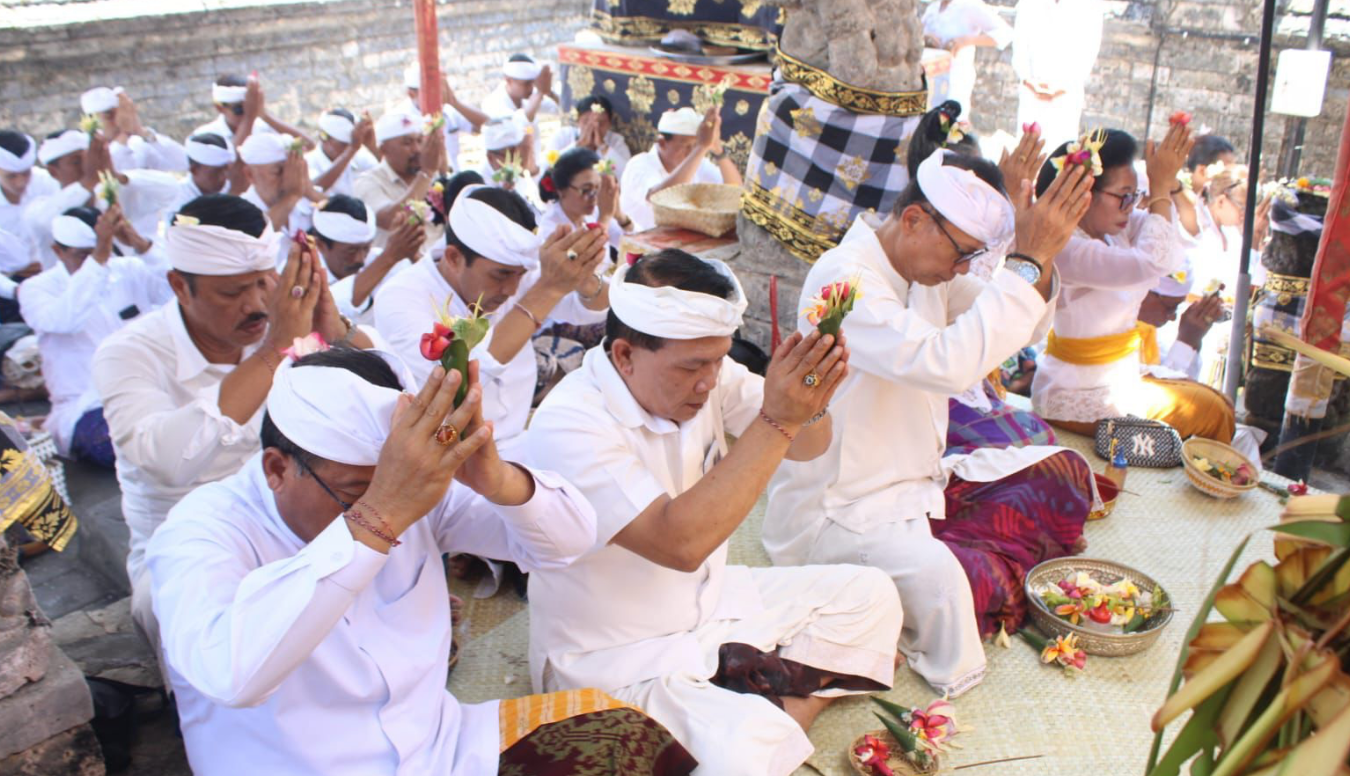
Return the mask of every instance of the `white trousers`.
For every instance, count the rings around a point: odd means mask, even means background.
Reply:
[[[1081,118],[1085,102],[1085,94],[1081,87],[1049,101],[1038,99],[1034,92],[1023,84],[1019,84],[1018,124],[1013,134],[1020,136],[1022,125],[1038,122],[1041,127],[1041,137],[1046,141],[1045,152],[1050,153],[1062,143],[1079,138]]]
[[[910,666],[941,695],[958,696],[979,683],[983,677],[986,663],[969,581],[961,565],[944,543],[932,536],[928,520],[923,518],[880,524],[859,534],[830,521],[825,523],[806,561],[814,564],[835,563],[858,564],[876,567],[890,576],[899,593],[905,614],[899,645]]]
[[[161,650],[161,641],[158,621],[153,609],[153,603],[151,577],[148,566],[142,562],[134,568],[129,564],[129,570],[132,590],[131,603],[131,616],[136,629],[145,640],[155,658],[156,663],[165,691],[169,693],[173,692]]]
[[[728,643],[747,643],[763,651],[777,650],[778,656],[820,669],[871,680],[879,690],[893,685],[895,649],[904,616],[893,583],[876,569],[839,565],[818,567],[758,568],[750,569],[765,608],[749,619],[712,621],[695,631],[705,660],[704,673],[660,677],[610,691],[611,696],[638,707],[663,725],[700,762],[694,776],[789,776],[813,753],[813,746],[795,720],[764,697],[722,689],[703,678],[717,673],[719,646]],[[872,690],[831,688],[816,695],[839,696]]]

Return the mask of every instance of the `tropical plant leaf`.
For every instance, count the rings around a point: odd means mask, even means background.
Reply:
[[[1298,674],[1242,733],[1234,743],[1224,751],[1212,776],[1234,776],[1243,772],[1260,751],[1277,733],[1284,722],[1330,681],[1337,668],[1337,662],[1333,655],[1325,654],[1313,669]]]
[[[1350,546],[1350,522],[1331,523],[1312,520],[1306,520],[1272,526],[1270,530],[1280,533],[1296,536],[1301,538],[1324,542],[1333,546],[1342,548]]]
[[[1167,724],[1232,682],[1251,666],[1274,631],[1274,620],[1262,624],[1248,633],[1236,644],[1221,654],[1209,665],[1195,675],[1167,699],[1154,715],[1152,724],[1155,731],[1162,730]]]
[[[1189,759],[1202,750],[1211,750],[1219,744],[1214,724],[1229,695],[1229,689],[1225,689],[1208,698],[1198,706],[1156,766],[1151,764],[1146,776],[1178,776],[1181,766]]]
[[[1350,708],[1347,708],[1328,724],[1296,746],[1280,764],[1277,772],[1278,776],[1334,776],[1342,772],[1347,758],[1350,754]]]
[[[1239,677],[1228,699],[1218,717],[1217,726],[1218,739],[1224,747],[1231,746],[1241,731],[1242,725],[1247,721],[1262,695],[1283,664],[1283,652],[1278,639],[1270,638],[1265,643],[1250,668]]]

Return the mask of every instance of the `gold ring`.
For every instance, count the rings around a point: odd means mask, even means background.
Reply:
[[[820,382],[820,378],[818,374],[813,371],[805,376],[803,380],[804,385],[809,388],[815,388]]]
[[[454,444],[459,435],[458,431],[451,423],[443,423],[437,430],[435,436],[436,441],[441,445],[447,447]]]

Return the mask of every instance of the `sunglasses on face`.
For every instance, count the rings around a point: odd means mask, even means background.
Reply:
[[[244,111],[244,107],[242,103],[230,103],[229,106],[230,110],[234,115],[239,116],[243,115]]]
[[[1143,192],[1137,190],[1124,194],[1097,190],[1092,193],[1102,194],[1120,199],[1120,211],[1125,212],[1129,211],[1143,196]]]
[[[924,208],[924,209],[944,236],[950,243],[958,256],[955,262],[957,266],[967,263],[983,255],[988,252],[988,248],[984,246],[968,252],[963,250],[957,242],[942,224],[942,218],[934,211]]]

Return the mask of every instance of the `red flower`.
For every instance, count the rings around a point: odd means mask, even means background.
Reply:
[[[422,335],[420,343],[421,354],[426,359],[432,361],[439,361],[446,348],[450,345],[454,338],[453,330],[436,321],[433,325],[433,332]]]
[[[1297,496],[1306,495],[1307,493],[1307,486],[1304,482],[1300,481],[1299,482],[1291,483],[1287,489],[1289,494]]]
[[[1033,122],[1029,123],[1025,123],[1021,126],[1024,133],[1033,133],[1040,134],[1041,128],[1038,122]]]
[[[872,771],[880,776],[894,776],[894,772],[889,767],[887,761],[890,754],[889,747],[882,741],[871,735],[865,735],[862,743],[855,748],[855,752],[863,764],[870,767]]]
[[[597,230],[601,228],[601,224],[594,222],[588,222],[585,227],[589,230]]]
[[[545,175],[541,181],[540,185],[541,189],[551,194],[556,193],[556,188],[551,175]]]
[[[1190,123],[1192,119],[1192,114],[1188,112],[1179,110],[1173,113],[1169,118],[1169,123],[1175,125],[1186,125]]]
[[[1112,615],[1110,609],[1105,602],[1094,608],[1087,611],[1087,616],[1095,622],[1101,624],[1106,624],[1111,621]]]
[[[1067,161],[1072,164],[1085,164],[1091,160],[1091,151],[1084,149],[1068,155]]]

